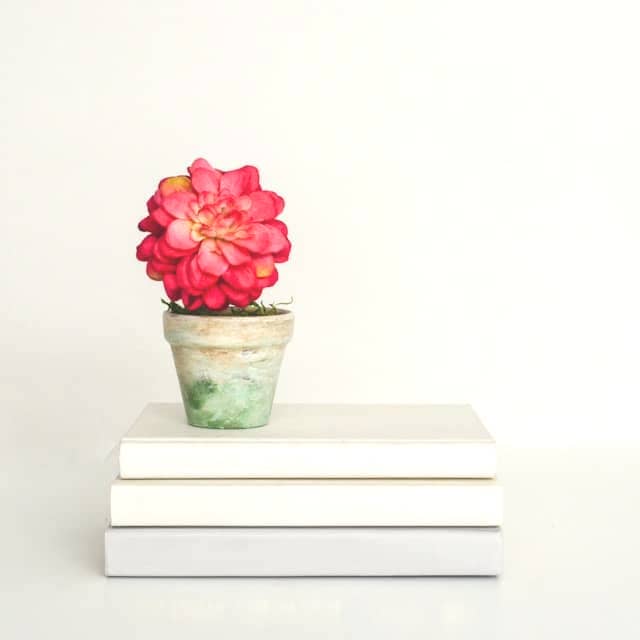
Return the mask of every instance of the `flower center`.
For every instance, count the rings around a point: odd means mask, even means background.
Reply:
[[[212,205],[206,205],[193,214],[192,219],[192,228],[191,235],[194,240],[199,241],[208,238],[228,240],[232,239],[244,224],[244,217],[242,213],[236,209],[233,202],[229,199],[224,199]]]

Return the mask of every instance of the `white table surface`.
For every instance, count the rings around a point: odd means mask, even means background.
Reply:
[[[0,533],[1,562],[0,637],[10,640],[17,638],[220,638],[237,640],[243,638],[441,638],[640,638],[640,451],[639,447],[594,449],[500,449],[499,477],[506,489],[505,570],[501,578],[410,578],[140,579],[103,577],[102,537],[107,509],[107,486],[116,468],[114,455],[104,461],[105,450],[113,443],[102,441],[102,452],[91,434],[64,433],[49,437],[45,428],[36,437],[28,432],[5,430],[0,437],[4,481],[0,483],[3,523]]]

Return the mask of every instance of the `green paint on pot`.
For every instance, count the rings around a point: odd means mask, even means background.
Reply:
[[[183,399],[188,421],[192,426],[228,429],[251,428],[265,425],[269,419],[273,397],[272,384],[262,385],[249,378],[240,377],[218,385],[209,379],[200,379],[183,389]]]
[[[185,403],[189,405],[192,409],[197,410],[201,409],[207,401],[216,391],[217,385],[207,378],[198,380],[193,384],[186,388],[184,395],[185,395]]]

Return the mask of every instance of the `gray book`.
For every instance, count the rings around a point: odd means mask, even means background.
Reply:
[[[239,576],[496,576],[502,571],[502,533],[498,527],[132,527],[107,528],[105,536],[105,575],[110,576],[168,577]]]

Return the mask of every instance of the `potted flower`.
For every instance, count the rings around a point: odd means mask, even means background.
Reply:
[[[188,174],[163,179],[147,204],[148,214],[137,226],[147,234],[137,248],[137,258],[147,263],[146,272],[150,279],[162,281],[169,300],[163,317],[165,337],[171,346],[188,423],[194,426],[216,428],[244,428],[262,426],[268,423],[284,349],[293,331],[293,313],[259,301],[263,289],[273,285],[279,279],[276,264],[288,260],[291,245],[286,225],[276,218],[284,208],[284,201],[277,193],[260,188],[258,169],[249,165],[229,172],[215,169],[204,159],[196,159],[188,169]]]

